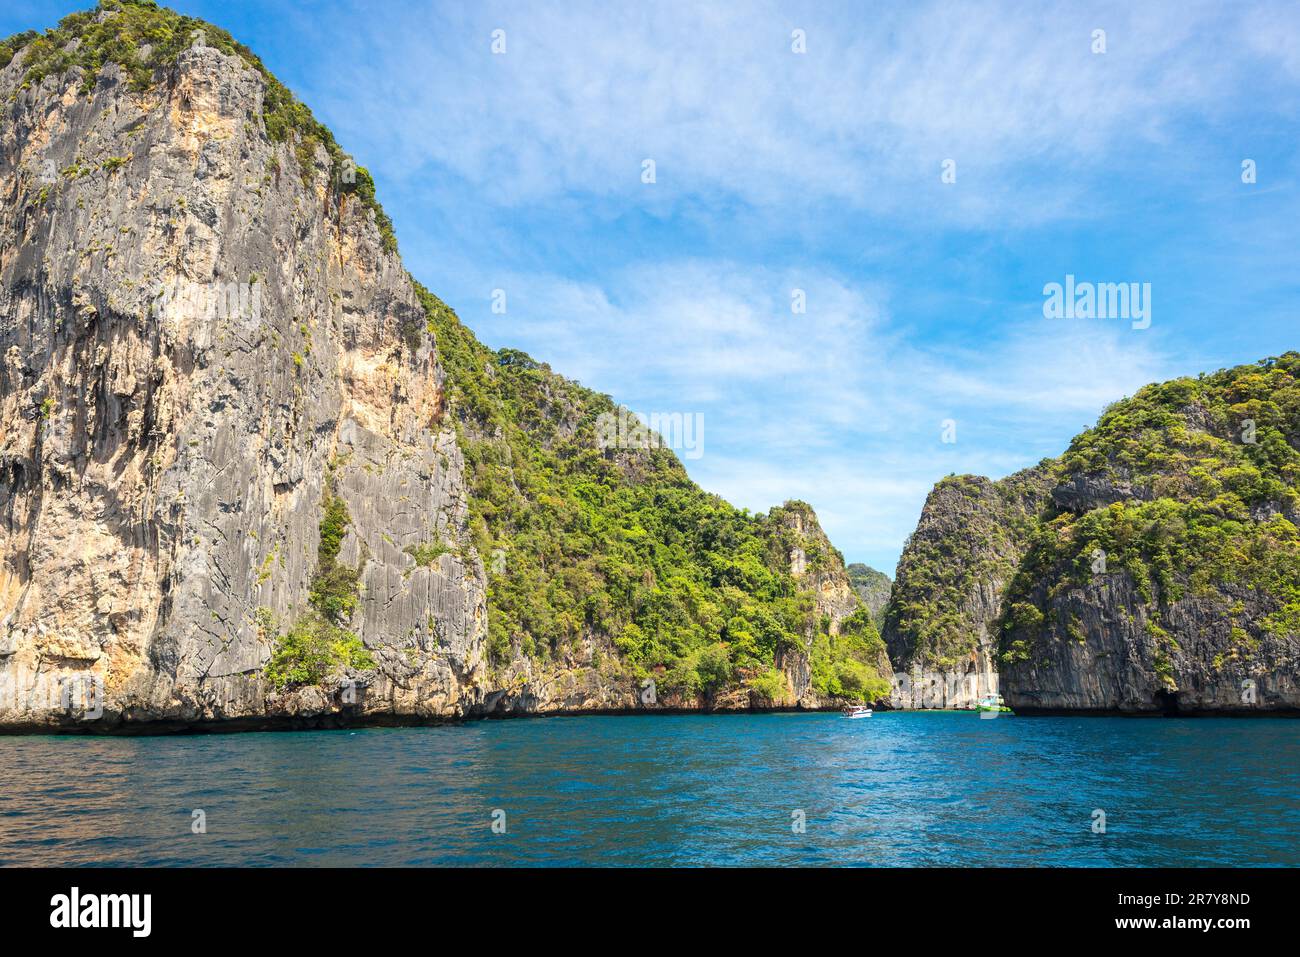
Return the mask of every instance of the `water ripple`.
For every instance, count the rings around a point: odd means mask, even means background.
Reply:
[[[1300,724],[1287,720],[1057,718],[980,720],[971,714],[894,714],[849,723],[834,715],[599,717],[496,721],[437,728],[131,739],[0,737],[0,863],[11,865],[485,866],[494,865],[1100,865],[1300,865]],[[1106,834],[1091,832],[1093,809],[1105,810]],[[192,834],[193,811],[206,813],[207,834]],[[491,829],[497,811],[504,812],[505,834]]]

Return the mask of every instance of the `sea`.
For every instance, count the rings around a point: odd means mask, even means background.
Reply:
[[[1262,718],[981,717],[970,712],[885,712],[853,721],[833,713],[544,717],[480,721],[429,727],[142,737],[0,736],[0,865],[458,867],[933,866],[1300,866],[1300,721]]]

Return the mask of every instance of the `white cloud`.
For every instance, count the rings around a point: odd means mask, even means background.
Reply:
[[[497,2],[468,9],[393,7],[384,18],[357,18],[352,50],[338,52],[353,74],[322,97],[352,139],[367,140],[412,176],[451,171],[490,204],[510,206],[576,195],[665,209],[695,197],[734,196],[751,205],[788,209],[825,203],[981,221],[993,216],[1032,221],[1079,215],[1083,184],[1064,170],[1086,169],[1102,156],[1173,138],[1170,119],[1183,111],[1211,112],[1271,76],[1296,78],[1297,13],[1273,5],[1268,23],[1247,4],[1227,11],[1216,3],[1112,4],[908,4],[866,12],[858,5],[752,3],[707,7],[689,1],[631,5],[588,2],[536,5]],[[647,188],[638,179],[643,157],[657,160],[659,183]],[[948,157],[958,161],[958,186],[939,184],[940,163]],[[496,27],[507,31],[508,53],[492,56],[488,37]],[[808,53],[791,53],[789,35],[795,25],[808,32]],[[1028,165],[1058,170],[1052,183],[1023,175]],[[1091,53],[1091,31],[1107,29],[1107,53]],[[1250,50],[1249,70],[1237,54]]]
[[[1005,322],[977,349],[922,348],[912,343],[889,315],[889,291],[879,283],[856,286],[825,274],[784,272],[711,261],[684,260],[641,265],[610,275],[608,287],[529,275],[498,279],[510,296],[507,316],[473,323],[490,342],[518,347],[639,412],[703,412],[705,419],[704,457],[686,464],[697,481],[735,503],[760,511],[794,497],[812,502],[836,544],[848,554],[891,566],[933,482],[953,471],[1001,476],[1061,452],[1072,435],[1093,422],[1104,406],[1152,381],[1187,372],[1166,355],[1154,330],[1137,331],[1107,320]],[[807,315],[791,314],[789,291],[797,286],[807,293]],[[942,423],[949,417],[958,422],[957,444],[941,442]]]
[[[995,350],[956,350],[931,366],[925,376],[936,393],[952,396],[954,401],[982,407],[1009,410],[1018,409],[1044,415],[1095,414],[1106,404],[1133,393],[1143,385],[1180,373],[1155,351],[1154,334],[1145,330],[1133,330],[1120,320],[1038,320],[1009,329],[1010,335]]]
[[[1235,228],[1240,262],[1232,275],[1287,276],[1288,234],[1274,196],[1267,211],[1214,226],[1222,242],[1211,248],[1195,230],[1164,236],[1159,211],[1147,221],[1145,184],[1178,183],[1161,196],[1182,207],[1218,203],[1237,183],[1235,144],[1224,161],[1216,125],[1225,119],[1253,150],[1252,124],[1295,112],[1300,14],[1276,3],[919,3],[898,5],[662,2],[634,4],[384,4],[382,18],[356,15],[345,31],[323,26],[341,70],[303,92],[341,136],[381,159],[385,193],[413,199],[397,213],[409,262],[493,345],[518,347],[638,411],[704,411],[705,458],[687,464],[699,482],[742,505],[763,509],[792,496],[809,499],[844,552],[889,569],[933,481],[954,470],[999,476],[1056,453],[1107,404],[1150,382],[1211,367],[1194,335],[1163,324],[1176,310],[1191,323],[1212,299],[1170,267],[1170,251],[1188,242],[1202,276],[1219,267]],[[1119,321],[1052,322],[1041,318],[1040,284],[1063,276],[1062,261],[1161,279],[1152,329],[1136,331]],[[493,317],[485,305],[493,287],[508,291],[509,314]],[[639,183],[642,158],[657,160],[658,184]],[[941,421],[958,420],[958,444],[940,444]],[[789,52],[792,28],[807,30],[808,54]],[[939,183],[941,161],[957,160],[958,184]],[[807,290],[807,315],[790,313],[790,291]],[[505,29],[509,52],[492,56],[490,33]],[[1107,30],[1107,53],[1089,52],[1095,28]],[[1235,287],[1225,285],[1224,315],[1235,316]]]

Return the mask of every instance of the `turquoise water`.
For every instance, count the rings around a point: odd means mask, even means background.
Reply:
[[[67,737],[0,737],[0,862],[10,865],[994,865],[1300,865],[1300,722],[1285,720],[976,717],[967,713],[887,713],[852,722],[833,714],[592,717],[491,721],[435,728],[114,739]],[[1094,808],[1106,813],[1106,834],[1092,833]],[[207,834],[190,830],[196,808],[206,814]],[[494,811],[504,812],[505,833],[493,833]]]

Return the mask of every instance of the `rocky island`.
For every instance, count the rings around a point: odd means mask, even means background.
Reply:
[[[1251,365],[1150,386],[1107,409],[1096,426],[1077,437],[1063,456],[998,481],[954,475],[936,485],[901,559],[883,630],[893,666],[916,677],[894,692],[898,705],[962,706],[989,688],[999,688],[1016,712],[1239,713],[1300,710],[1300,354],[1290,353]]]
[[[998,686],[1016,709],[1154,713],[1285,711],[1300,708],[1300,355],[1151,387],[1112,408],[1061,457],[1000,481],[951,476],[933,490],[894,581],[845,562],[802,501],[752,515],[697,487],[668,448],[601,442],[597,422],[620,407],[516,350],[490,350],[404,268],[372,178],[253,53],[220,28],[141,0],[105,0],[44,34],[24,33],[0,43],[0,724],[6,730],[150,731],[331,726],[557,712],[827,708],[858,700],[896,707],[961,707]]]
[[[335,721],[427,720],[519,712],[820,706],[888,693],[884,645],[810,508],[798,502],[752,516],[699,489],[667,448],[601,448],[595,423],[616,405],[516,351],[491,352],[404,269],[372,179],[251,52],[219,28],[144,2],[107,0],[43,35],[21,34],[0,45],[0,183],[0,326],[5,364],[0,374],[0,723],[7,727],[155,728],[308,726]]]

